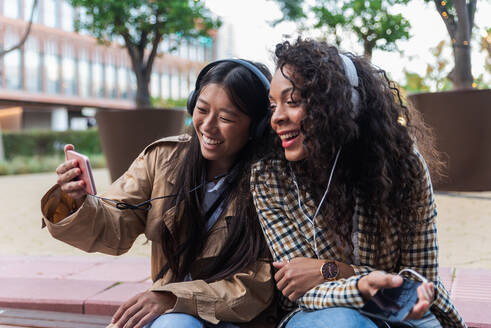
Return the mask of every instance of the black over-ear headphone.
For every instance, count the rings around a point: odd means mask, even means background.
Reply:
[[[192,117],[199,93],[195,91],[200,88],[199,87],[201,80],[206,74],[210,70],[217,65],[224,62],[233,62],[247,68],[251,72],[260,80],[267,92],[269,92],[270,87],[270,83],[267,77],[254,65],[244,60],[240,59],[225,59],[221,60],[218,60],[210,63],[201,70],[196,80],[195,88],[190,94],[187,100],[187,111]],[[269,108],[267,108],[263,117],[256,123],[252,126],[251,131],[251,138],[254,139],[260,138],[263,134],[266,128],[269,123],[270,117],[269,112]]]

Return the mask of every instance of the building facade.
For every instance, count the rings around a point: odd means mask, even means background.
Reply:
[[[2,129],[51,128],[55,129],[82,128],[91,122],[84,114],[92,111],[81,112],[83,108],[120,109],[134,109],[134,97],[136,90],[136,81],[126,49],[120,44],[103,45],[90,35],[75,32],[74,23],[77,16],[85,13],[75,9],[65,0],[39,0],[38,5],[35,9],[32,29],[25,44],[19,49],[0,57],[0,107],[9,108],[15,107],[21,110],[0,111],[0,124],[4,123]],[[160,53],[154,63],[150,86],[151,97],[165,99],[179,99],[186,98],[194,84],[196,76],[202,66],[215,58],[215,40],[211,38],[185,39],[179,40],[175,37],[163,39],[160,45]],[[0,48],[4,50],[18,44],[26,31],[34,0],[0,0]],[[19,124],[19,119],[12,120],[12,112],[22,116]]]

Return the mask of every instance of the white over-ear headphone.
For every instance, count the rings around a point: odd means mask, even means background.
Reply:
[[[352,87],[352,93],[351,101],[353,105],[353,110],[351,114],[352,118],[354,119],[358,116],[359,110],[360,96],[358,91],[356,88],[359,84],[359,79],[356,68],[352,60],[347,56],[343,54],[339,53],[339,55],[342,60],[343,65],[346,77],[347,77]]]

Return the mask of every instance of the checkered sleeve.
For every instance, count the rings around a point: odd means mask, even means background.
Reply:
[[[315,310],[330,307],[344,307],[361,308],[365,303],[358,289],[357,284],[361,276],[357,275],[346,279],[341,279],[331,282],[326,282],[308,291],[297,301],[300,307],[310,310]]]
[[[421,201],[418,210],[418,216],[424,218],[421,222],[417,224],[415,228],[410,234],[407,242],[402,245],[402,250],[401,269],[408,268],[412,269],[425,276],[428,280],[432,281],[436,284],[438,280],[438,253],[437,234],[435,220],[437,214],[431,181],[427,167],[421,155],[417,151],[416,153],[425,170],[424,180],[421,184]]]
[[[401,269],[408,268],[412,269],[421,274],[434,284],[435,288],[435,294],[432,309],[437,313],[445,313],[445,316],[438,316],[440,320],[449,321],[445,323],[445,327],[465,327],[463,320],[451,302],[447,291],[439,278],[438,269],[438,254],[437,231],[435,222],[437,213],[431,180],[427,166],[423,158],[420,153],[416,151],[418,157],[425,170],[425,174],[421,192],[420,216],[423,220],[409,236],[409,242],[403,244],[401,253]]]
[[[292,222],[295,218],[289,213],[283,192],[283,188],[278,178],[280,172],[270,172],[264,173],[260,162],[253,166],[251,177],[252,192],[256,208],[263,231],[275,261],[283,261],[297,257],[315,257],[310,248],[305,244],[301,235]],[[296,301],[298,306],[308,309],[318,309],[337,306],[361,307],[364,303],[357,286],[358,279],[362,276],[354,276],[347,279],[341,279],[334,282],[327,282],[312,289]],[[290,309],[296,305],[284,297],[280,297],[280,302],[283,308]],[[367,269],[359,267],[360,272]]]

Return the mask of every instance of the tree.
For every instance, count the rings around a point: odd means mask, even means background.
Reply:
[[[198,0],[70,0],[73,6],[83,9],[84,15],[80,15],[76,21],[77,30],[85,29],[94,35],[99,41],[104,42],[112,41],[119,38],[123,40],[129,55],[137,83],[136,102],[137,107],[142,108],[151,107],[149,87],[153,63],[158,52],[158,47],[163,38],[173,35],[182,38],[190,37],[207,36],[210,30],[217,28],[222,24],[219,19],[212,17],[208,9]]]
[[[293,0],[276,0],[279,4],[283,14],[282,18],[274,22],[274,25],[286,20],[294,21],[300,24],[305,24],[309,25],[310,20],[314,22],[312,27],[316,29],[326,28],[328,32],[334,35],[338,44],[341,40],[340,32],[345,31],[354,32],[363,46],[365,56],[371,58],[374,49],[389,51],[397,50],[396,40],[407,40],[409,36],[410,23],[400,14],[390,14],[389,8],[398,4],[407,4],[410,0],[344,0],[340,1],[330,0],[317,0],[313,1]]]
[[[472,32],[474,25],[474,19],[476,10],[477,0],[433,0],[437,10],[442,18],[448,32],[452,46],[454,61],[454,66],[448,76],[452,83],[455,89],[468,89],[472,88],[473,80],[471,69],[471,42]],[[424,0],[427,2],[433,1],[431,0]]]
[[[419,75],[418,73],[409,71],[404,69],[406,84],[402,86],[405,91],[413,93],[417,92],[444,91],[451,89],[451,84],[448,78],[449,61],[444,54],[444,51],[448,46],[446,42],[443,40],[438,43],[436,47],[430,49],[430,50],[434,57],[434,62],[427,63],[425,74],[424,76]]]

